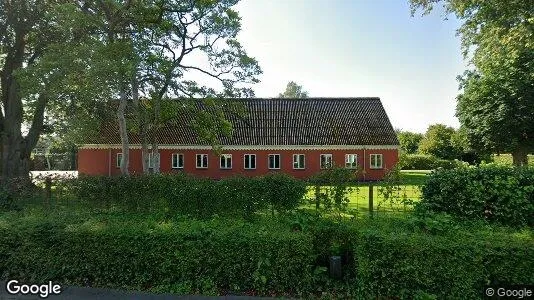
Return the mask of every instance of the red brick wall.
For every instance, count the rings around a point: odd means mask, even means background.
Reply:
[[[332,154],[334,164],[343,166],[345,162],[345,154],[358,154],[358,165],[362,167],[365,165],[365,180],[378,180],[382,178],[387,170],[392,168],[398,161],[398,151],[389,149],[369,150],[363,150],[239,150],[226,151],[222,153],[232,154],[232,170],[220,169],[219,157],[210,150],[178,150],[160,149],[160,168],[162,173],[174,173],[181,172],[214,178],[219,178],[231,175],[241,174],[247,176],[255,176],[262,175],[274,170],[268,170],[268,154],[280,154],[281,164],[281,169],[275,171],[282,171],[299,178],[306,178],[320,171],[320,154]],[[78,169],[81,174],[98,175],[106,175],[110,172],[112,176],[120,174],[120,170],[117,166],[117,153],[121,153],[121,149],[81,149],[78,153]],[[129,169],[131,174],[142,173],[141,154],[140,149],[130,149]],[[184,153],[184,169],[171,169],[172,153]],[[305,154],[305,170],[293,170],[292,154]],[[383,168],[374,170],[370,168],[370,154],[383,154]],[[256,154],[256,170],[244,170],[244,154]],[[208,169],[196,169],[196,154],[208,154]],[[111,168],[108,167],[111,153]]]

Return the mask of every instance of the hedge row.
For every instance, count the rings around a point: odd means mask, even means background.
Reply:
[[[164,211],[170,214],[183,214],[201,217],[208,217],[216,214],[231,215],[241,214],[248,217],[260,209],[270,208],[274,210],[285,211],[298,207],[306,192],[306,184],[302,181],[281,173],[276,173],[258,177],[231,177],[219,181],[185,175],[152,175],[123,177],[89,176],[67,180],[61,183],[58,190],[66,191],[66,193],[57,192],[62,197],[70,197],[90,206],[113,208],[129,211]]]
[[[191,221],[159,224],[155,226],[141,226],[126,222],[107,223],[103,220],[68,224],[43,220],[27,225],[0,226],[0,279],[13,278],[29,282],[46,282],[50,280],[67,285],[86,285],[183,294],[200,293],[210,295],[231,293],[244,294],[310,297],[324,292],[331,296],[343,298],[386,299],[390,298],[413,299],[419,296],[433,296],[450,299],[476,299],[482,297],[483,286],[487,284],[534,284],[534,239],[531,232],[512,232],[474,227],[455,229],[453,225],[446,231],[429,234],[426,227],[405,222],[386,224],[375,222],[336,223],[320,220],[311,222],[301,231],[295,231],[275,220],[271,224],[253,223],[233,223],[217,221]],[[342,255],[345,264],[343,280],[332,280],[326,275],[327,257],[333,254]]]
[[[220,224],[216,222],[204,223],[190,221],[176,226],[162,227],[146,231],[127,225],[110,228],[96,226],[67,226],[55,223],[45,222],[17,230],[0,228],[0,279],[13,278],[23,282],[55,282],[68,285],[104,287],[184,294],[201,294],[214,295],[227,292],[254,293],[266,294],[270,291],[287,291],[295,294],[311,288],[314,257],[310,236],[296,232],[261,231],[257,226]]]
[[[517,168],[506,166],[501,166],[489,164],[478,167],[463,168],[451,170],[441,170],[431,174],[422,189],[422,200],[416,208],[423,211],[445,212],[451,215],[467,219],[481,219],[513,226],[534,226],[534,168]]]
[[[451,169],[467,165],[467,163],[457,160],[450,160],[440,159],[430,155],[410,154],[402,154],[399,158],[398,166],[403,170],[432,170],[440,168],[445,169]]]
[[[484,285],[534,284],[534,274],[531,270],[534,266],[534,241],[532,235],[524,237],[517,235],[490,235],[484,236],[476,232],[472,234],[464,233],[440,236],[393,232],[368,231],[361,234],[355,249],[357,260],[357,277],[366,295],[364,298],[375,298],[431,299],[427,296],[434,296],[438,299],[483,299]]]

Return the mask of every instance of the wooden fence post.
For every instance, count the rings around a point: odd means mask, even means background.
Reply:
[[[373,193],[373,185],[371,184],[369,184],[369,212],[371,217],[373,217],[374,212]]]
[[[48,207],[49,209],[51,206],[51,188],[52,184],[51,179],[50,177],[46,177],[45,180],[45,194],[46,204]]]

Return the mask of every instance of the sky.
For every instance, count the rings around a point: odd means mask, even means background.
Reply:
[[[249,55],[257,59],[264,73],[259,78],[261,82],[252,86],[257,97],[275,97],[284,90],[288,81],[295,81],[308,91],[310,97],[380,97],[394,127],[417,132],[425,132],[430,124],[441,123],[458,128],[459,124],[455,116],[456,96],[459,90],[456,76],[462,74],[467,65],[462,58],[459,37],[455,35],[460,23],[454,16],[445,16],[442,11],[437,10],[426,16],[418,14],[411,18],[408,0],[243,0],[234,7],[242,17],[242,30],[237,38]]]

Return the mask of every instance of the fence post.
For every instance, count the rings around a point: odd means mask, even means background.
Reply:
[[[51,179],[50,177],[46,177],[45,180],[45,194],[46,204],[48,207],[49,209],[51,206],[51,186],[52,184]]]
[[[374,211],[373,191],[373,187],[372,183],[370,184],[369,185],[369,212],[371,217],[373,217]]]

